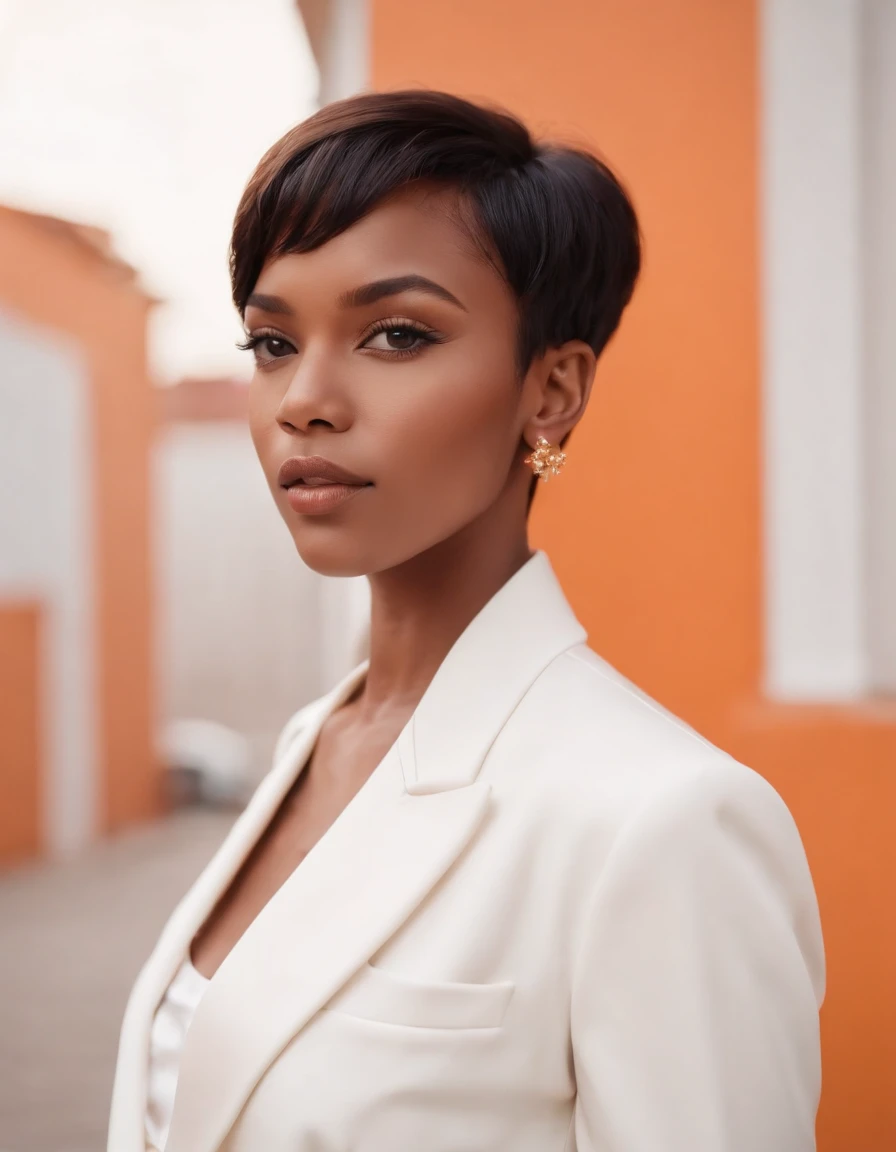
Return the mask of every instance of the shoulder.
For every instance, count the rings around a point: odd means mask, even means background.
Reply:
[[[650,813],[678,814],[679,820],[698,820],[726,805],[744,806],[779,825],[792,822],[782,800],[762,776],[733,759],[648,695],[585,645],[576,646],[556,658],[533,684],[507,724],[501,740],[516,762],[515,772],[531,783],[533,795],[549,792],[551,809],[564,808],[574,822],[595,823],[608,833]]]
[[[540,781],[534,790],[554,836],[562,830],[571,869],[591,882],[623,918],[632,916],[638,901],[648,905],[655,900],[712,906],[717,896],[730,916],[732,908],[753,909],[756,925],[791,924],[802,955],[808,957],[818,999],[823,995],[824,967],[817,903],[802,841],[790,811],[768,780],[715,746],[643,692],[584,645],[556,659],[526,696],[520,717],[523,729],[541,723],[552,732],[550,757],[529,759],[527,779]]]

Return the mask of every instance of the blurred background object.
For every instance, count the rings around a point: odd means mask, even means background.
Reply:
[[[401,0],[89,0],[0,0],[0,304],[0,860],[46,859],[0,882],[0,1147],[6,1152],[85,1152],[101,1146],[118,1020],[129,983],[162,918],[200,868],[229,819],[201,802],[232,803],[264,771],[281,724],[364,654],[364,581],[322,581],[298,561],[255,462],[245,425],[247,364],[232,350],[241,330],[229,302],[225,254],[231,216],[244,181],[266,146],[320,103],[362,89],[429,85],[507,105],[539,132],[598,148],[632,189],[646,239],[644,280],[602,363],[588,416],[572,438],[564,484],[538,493],[532,542],[547,549],[595,648],[645,689],[776,785],[798,820],[818,888],[829,958],[819,1152],[896,1148],[892,890],[896,882],[896,214],[896,3],[886,0],[431,0],[414,6]],[[61,1080],[79,1067],[83,1092],[66,1095]],[[175,797],[197,806],[164,817]],[[102,1011],[85,1010],[106,987]]]
[[[202,719],[173,721],[164,727],[161,740],[162,762],[167,768],[169,783],[169,796],[174,807],[183,807],[189,804],[204,804],[215,807],[242,807],[252,793],[252,756],[249,742],[237,732],[222,724]]]

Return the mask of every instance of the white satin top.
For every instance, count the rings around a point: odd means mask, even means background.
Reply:
[[[150,1039],[147,1104],[145,1119],[145,1132],[148,1149],[165,1152],[172,1115],[181,1053],[185,1037],[194,1013],[210,981],[196,970],[187,956],[172,980],[154,1016]]]

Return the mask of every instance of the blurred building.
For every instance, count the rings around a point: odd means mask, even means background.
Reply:
[[[154,424],[153,394],[145,368],[145,327],[151,302],[131,268],[113,256],[104,233],[46,217],[0,207],[0,654],[0,860],[38,852],[71,853],[98,833],[159,812],[159,776],[153,751],[154,681],[149,550],[149,456]]]
[[[356,581],[324,581],[302,565],[275,509],[248,436],[245,383],[231,379],[189,378],[174,387],[152,387],[145,366],[145,326],[151,302],[129,267],[113,255],[105,233],[48,217],[0,207],[0,655],[0,861],[76,852],[100,834],[161,813],[166,805],[161,750],[184,720],[214,721],[249,742],[248,785],[264,771],[278,730],[289,716],[345,672],[362,653],[364,593]]]

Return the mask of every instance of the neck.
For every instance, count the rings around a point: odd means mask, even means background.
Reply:
[[[524,522],[520,531],[503,533],[492,523],[474,522],[460,533],[395,568],[371,576],[370,668],[358,702],[361,714],[369,718],[394,707],[407,711],[414,709],[451,647],[478,612],[531,556]]]

